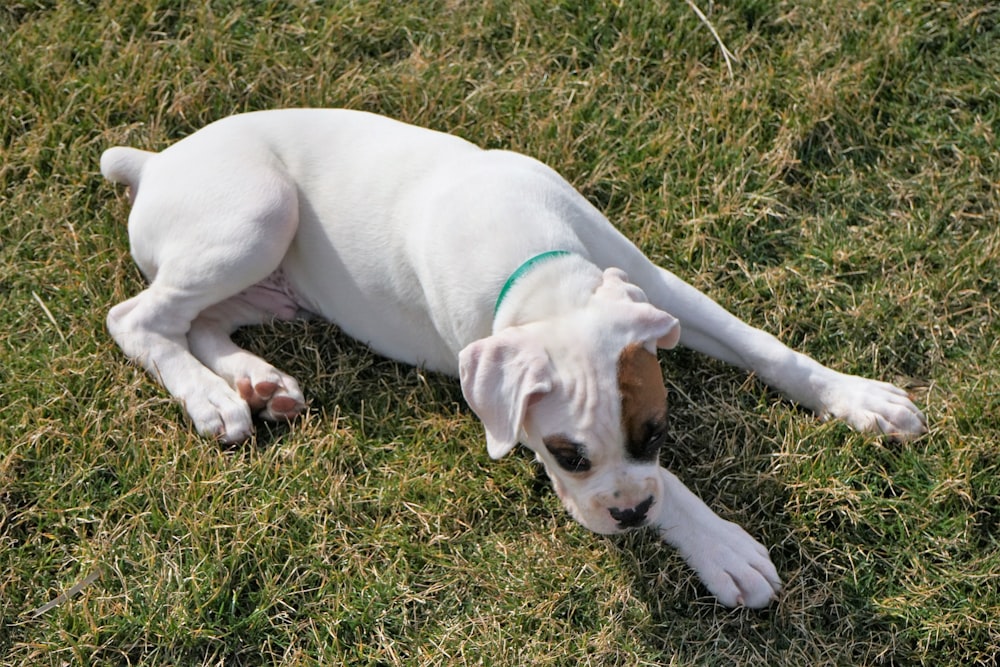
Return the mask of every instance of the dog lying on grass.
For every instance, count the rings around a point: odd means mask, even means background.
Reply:
[[[108,329],[126,355],[142,364],[185,408],[199,432],[232,443],[251,437],[254,413],[271,420],[291,419],[306,407],[297,381],[234,344],[229,336],[238,327],[307,314],[321,316],[387,357],[459,376],[465,399],[484,424],[488,454],[498,460],[520,443],[536,453],[570,515],[592,531],[609,534],[649,525],[680,551],[710,591],[726,606],[765,607],[780,590],[780,580],[766,549],[740,527],[717,516],[657,461],[666,426],[666,395],[656,350],[683,345],[751,371],[821,417],[842,419],[854,427],[905,439],[926,432],[925,418],[904,391],[892,385],[835,372],[733,316],[703,294],[649,260],[556,172],[529,157],[508,151],[483,150],[459,138],[358,111],[301,109],[244,113],[215,122],[157,154],[126,147],[108,148],[100,162],[106,179],[129,186],[131,252],[150,286],[109,311]]]

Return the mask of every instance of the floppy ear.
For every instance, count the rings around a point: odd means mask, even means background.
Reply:
[[[471,343],[461,351],[459,357],[461,386],[465,399],[483,423],[486,431],[487,449],[491,458],[498,459],[510,452],[517,443],[527,408],[532,400],[550,391],[552,385],[550,360],[543,347],[524,331],[514,326],[495,335]]]
[[[663,349],[673,349],[678,343],[681,332],[680,324],[678,320],[668,313],[657,308],[647,303],[637,303],[631,308],[633,321],[641,341],[655,341],[658,348]]]
[[[663,349],[671,349],[677,345],[681,332],[678,320],[668,313],[649,304],[647,296],[641,288],[630,282],[626,273],[620,269],[612,267],[603,271],[603,283],[599,289],[611,289],[613,294],[624,296],[629,308],[628,325],[636,328],[639,339],[644,343],[656,342],[656,347]]]

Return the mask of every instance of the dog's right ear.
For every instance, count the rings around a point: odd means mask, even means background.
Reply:
[[[483,423],[486,431],[487,449],[491,458],[498,459],[510,452],[517,444],[528,406],[534,400],[552,390],[552,375],[550,359],[542,346],[530,334],[519,327],[511,327],[491,336],[475,341],[464,348],[459,356],[461,386],[465,399]]]

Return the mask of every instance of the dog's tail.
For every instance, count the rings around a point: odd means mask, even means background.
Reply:
[[[103,176],[110,181],[128,186],[129,199],[133,202],[138,192],[139,184],[143,167],[147,161],[154,153],[124,146],[116,146],[105,150],[100,159],[100,169]]]

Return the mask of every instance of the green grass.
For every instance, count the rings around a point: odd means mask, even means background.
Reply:
[[[993,3],[844,0],[699,2],[737,61],[731,78],[711,34],[684,1],[240,2],[17,0],[0,7],[0,660],[9,665],[519,664],[532,665],[903,665],[992,664],[1000,650],[1000,230],[1000,11]],[[156,150],[223,115],[245,110],[301,105],[358,107],[459,134],[480,144],[525,151],[556,167],[652,257],[718,298],[736,313],[838,369],[910,386],[931,421],[929,436],[898,445],[816,421],[741,372],[683,351],[661,355],[672,399],[670,467],[715,508],[768,544],[787,586],[779,602],[760,613],[720,608],[673,552],[645,533],[610,539],[589,534],[566,515],[526,454],[490,463],[478,425],[454,381],[382,360],[322,323],[282,324],[241,333],[241,340],[302,380],[312,406],[309,415],[287,427],[266,427],[246,446],[223,447],[195,436],[178,407],[115,348],[102,323],[107,309],[143,284],[127,253],[127,201],[96,172],[100,151],[117,142]],[[95,571],[101,576],[67,600],[32,614]]]

